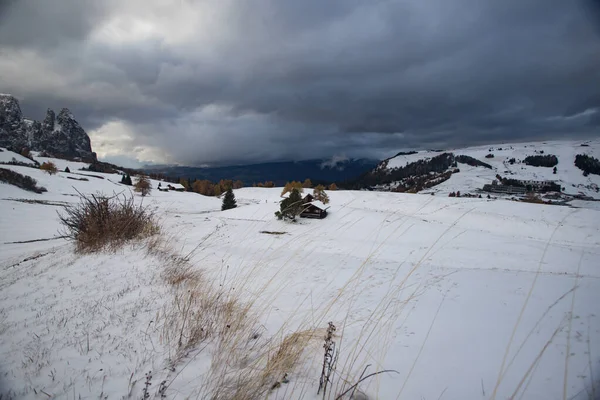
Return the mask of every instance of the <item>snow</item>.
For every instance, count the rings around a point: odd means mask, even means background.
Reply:
[[[473,167],[466,164],[458,163],[460,172],[452,175],[450,179],[421,193],[427,194],[431,192],[446,195],[451,192],[459,191],[462,193],[473,192],[492,182],[498,174],[504,177],[523,180],[548,180],[555,181],[563,187],[566,194],[583,194],[600,200],[600,191],[596,191],[593,187],[600,187],[600,176],[590,174],[588,177],[584,177],[581,170],[574,165],[574,159],[577,154],[586,154],[600,159],[600,139],[593,140],[536,142],[488,145],[446,150],[457,155],[467,155],[491,165],[493,169],[489,169],[481,167]],[[542,150],[544,155],[552,154],[558,156],[557,174],[553,174],[553,168],[537,167],[529,166],[519,162],[511,165],[508,161],[513,158],[519,161],[530,155],[541,155]],[[444,152],[421,151],[416,154],[398,156],[390,159],[388,163],[388,169],[403,167],[408,163],[412,163],[421,159],[431,158]],[[494,158],[484,158],[489,153],[493,154]]]
[[[24,163],[32,165],[36,164],[31,160],[27,158],[22,156],[19,154],[8,150],[4,148],[0,148],[2,150],[0,153],[0,163],[7,163],[13,161],[13,158],[18,162]]]
[[[56,164],[58,170],[64,171],[68,167],[70,171],[75,172],[79,172],[80,169],[89,167],[89,163],[60,159],[45,157],[39,157],[40,152],[32,152],[34,158],[41,164],[44,162],[52,162]]]
[[[315,200],[309,203],[317,207],[322,210],[325,210],[329,208],[328,206],[327,206],[322,202],[318,200]]]
[[[367,364],[370,372],[386,369],[397,370],[368,379],[359,388],[373,399],[503,399],[508,398],[541,399],[563,398],[586,399],[598,394],[600,363],[600,210],[477,199],[361,191],[329,191],[328,217],[322,220],[300,219],[296,224],[275,219],[282,188],[243,188],[235,191],[238,207],[221,213],[221,200],[192,193],[154,191],[142,201],[156,208],[164,234],[181,254],[190,254],[194,266],[221,285],[235,287],[243,298],[252,301],[267,338],[289,333],[306,324],[325,327],[330,320],[338,327],[339,372],[355,383]],[[86,181],[70,180],[84,176],[61,172],[51,176],[36,168],[5,166],[34,178],[49,191],[40,195],[0,183],[0,391],[21,399],[55,398],[129,397],[140,398],[145,373],[151,370],[157,376],[152,388],[154,394],[162,377],[171,377],[166,350],[154,320],[171,295],[161,277],[162,261],[144,253],[142,242],[112,253],[78,256],[59,234],[58,212],[63,204],[77,202],[77,192],[114,194],[130,190],[116,174],[89,173]],[[167,398],[197,397],[214,349],[208,347],[175,367],[177,376],[167,391]],[[303,398],[316,400],[323,346],[318,344],[304,353],[303,366],[289,375],[289,385],[304,385]],[[300,399],[300,390],[288,395],[283,389],[273,393],[273,399]],[[27,203],[22,200],[39,200],[47,203]],[[282,235],[269,235],[262,232],[286,232]],[[66,161],[53,160],[62,169]],[[13,242],[52,239],[28,243]]]

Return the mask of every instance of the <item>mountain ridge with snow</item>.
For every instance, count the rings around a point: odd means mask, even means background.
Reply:
[[[10,148],[20,153],[26,148],[30,150],[45,152],[49,155],[59,158],[77,158],[89,162],[95,162],[97,158],[91,147],[91,141],[88,135],[75,119],[73,115],[69,109],[63,107],[57,116],[53,110],[48,109],[44,120],[41,122],[23,117],[18,99],[9,94],[0,94],[0,146]]]
[[[574,196],[584,196],[600,200],[600,176],[592,174],[584,175],[584,171],[575,166],[575,157],[579,154],[600,159],[600,138],[590,140],[565,140],[483,145],[447,150],[431,150],[402,152],[395,156],[384,160],[366,176],[371,179],[373,189],[385,191],[411,191],[413,182],[418,176],[410,175],[406,177],[398,173],[403,169],[416,163],[426,163],[445,154],[452,155],[448,162],[440,167],[440,172],[446,173],[442,181],[430,187],[425,185],[415,192],[447,195],[453,192],[470,193],[481,193],[484,185],[490,184],[499,177],[510,179],[528,181],[553,181],[560,185],[564,194]],[[529,156],[550,156],[555,155],[558,161],[555,174],[553,167],[530,166],[525,160]],[[471,160],[473,165],[465,164],[465,159]],[[425,169],[425,174],[431,174],[429,170]],[[403,179],[395,179],[400,175]]]

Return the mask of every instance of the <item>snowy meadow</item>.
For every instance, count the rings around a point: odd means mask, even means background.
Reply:
[[[300,219],[295,223],[276,220],[282,188],[246,188],[234,190],[238,208],[221,212],[221,199],[193,193],[155,190],[159,182],[151,181],[154,190],[144,198],[120,182],[120,175],[80,171],[82,164],[54,159],[60,172],[54,175],[26,166],[1,166],[33,178],[48,191],[40,194],[0,183],[0,399],[66,398],[352,399],[599,399],[600,392],[600,212],[596,209],[532,204],[498,200],[359,191],[328,191],[330,206],[327,219]],[[86,196],[98,193],[129,196],[152,212],[159,229],[149,235],[98,251],[82,252],[64,234],[59,215]]]

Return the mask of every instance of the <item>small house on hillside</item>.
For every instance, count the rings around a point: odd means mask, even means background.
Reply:
[[[170,190],[176,191],[183,192],[186,190],[184,186],[178,183],[163,182],[159,182],[158,189],[160,191],[168,192]]]
[[[327,210],[329,207],[325,205],[325,204],[318,200],[314,200],[309,202],[308,202],[303,205],[303,210],[300,214],[300,217],[305,218],[311,218],[322,219],[327,216]]]

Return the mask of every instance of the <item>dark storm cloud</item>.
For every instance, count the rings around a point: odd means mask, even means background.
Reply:
[[[94,144],[107,136],[106,123],[119,121],[129,141],[112,143],[114,154],[137,156],[145,148],[154,148],[155,157],[186,163],[254,162],[269,159],[323,157],[344,153],[353,156],[385,156],[403,147],[442,147],[475,143],[594,134],[600,112],[600,56],[599,5],[597,0],[508,0],[488,2],[479,0],[377,1],[266,1],[247,2],[198,0],[142,1],[21,0],[0,8],[0,82],[0,91],[11,91],[23,99],[23,108],[39,115],[48,106],[70,106],[86,128],[102,132],[94,136]]]

